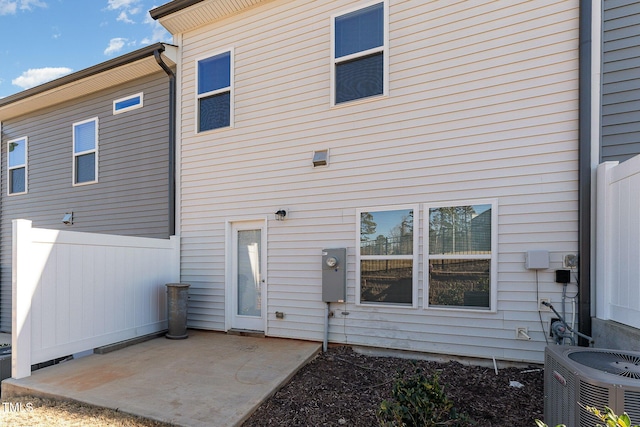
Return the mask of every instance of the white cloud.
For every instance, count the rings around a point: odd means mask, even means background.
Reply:
[[[47,8],[47,4],[40,0],[0,0],[0,16],[3,15],[15,14],[18,9],[23,10],[31,10],[35,7]]]
[[[39,7],[46,8],[47,6],[48,5],[44,2],[39,0],[21,0],[19,1],[20,5],[20,9],[25,10],[32,10],[32,7]]]
[[[141,42],[141,44],[146,45],[158,42],[172,43],[172,37],[168,31],[157,21],[152,18],[148,13],[143,23],[150,25],[151,31],[151,36],[144,38]],[[156,6],[152,7],[155,8]]]
[[[104,50],[104,54],[107,55],[111,55],[117,53],[122,50],[122,49],[125,45],[127,43],[127,39],[126,38],[122,38],[118,37],[120,38],[112,38],[109,43],[109,46]]]
[[[15,1],[4,0],[0,0],[0,16],[3,15],[15,14],[15,13],[17,9],[17,2]]]
[[[12,80],[12,84],[20,87],[23,89],[27,89],[47,82],[71,73],[73,70],[66,67],[44,67],[46,68],[30,69],[22,73],[22,75]]]
[[[136,22],[132,20],[128,17],[128,15],[126,11],[122,11],[117,18],[117,21],[121,21],[122,22],[132,24]]]
[[[136,5],[140,1],[138,0],[108,0],[108,9],[113,10],[117,10],[123,8],[127,9],[131,8]]]

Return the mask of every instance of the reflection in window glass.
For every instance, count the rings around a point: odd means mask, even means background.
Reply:
[[[413,260],[408,260],[387,259],[385,260],[361,260],[361,301],[372,302],[390,303],[411,304],[413,291],[412,283],[413,273]]]
[[[413,210],[393,210],[395,211],[362,212],[360,220],[360,245],[361,255],[411,255],[413,251]]]
[[[413,304],[414,286],[414,209],[400,209],[394,210],[361,212],[359,217],[360,237],[359,263],[360,267],[360,303],[366,303]]]
[[[443,306],[476,307],[489,308],[490,297],[490,260],[431,260],[429,264],[429,306]]]
[[[15,194],[26,193],[27,189],[26,178],[27,137],[15,140],[13,140],[8,142],[8,185],[9,194]]]
[[[137,109],[142,108],[143,104],[143,92],[138,94],[134,95],[113,101],[113,113],[117,114]]]
[[[73,124],[73,184],[79,184],[97,182],[98,158],[98,119],[96,118]]]
[[[464,206],[433,208],[429,209],[429,254],[468,254],[491,253],[491,205]]]
[[[491,297],[492,219],[492,204],[478,204],[429,208],[428,261],[428,306],[440,306],[490,309]]]
[[[199,61],[197,64],[198,76],[198,132],[227,127],[231,126],[231,65],[232,59],[231,50]]]
[[[384,86],[385,62],[384,56],[385,46],[385,3],[381,2],[334,18],[334,53],[333,60],[335,69],[334,84],[335,84],[334,103],[338,104],[359,99],[383,94],[385,90]]]

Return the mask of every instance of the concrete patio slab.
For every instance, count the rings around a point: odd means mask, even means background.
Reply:
[[[13,396],[31,395],[73,400],[104,407],[182,426],[236,426],[241,424],[253,411],[320,351],[321,343],[285,339],[238,336],[215,332],[190,330],[188,340],[171,340],[161,337],[105,354],[95,354],[36,371],[28,378],[4,380],[2,384],[3,401]]]

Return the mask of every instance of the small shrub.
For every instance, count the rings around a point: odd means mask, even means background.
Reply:
[[[383,400],[377,413],[380,426],[385,427],[414,427],[459,426],[458,421],[470,421],[466,415],[458,413],[453,404],[446,396],[443,389],[439,384],[437,375],[427,378],[420,372],[405,379],[402,371],[393,386],[392,394],[393,400]]]
[[[587,406],[581,405],[584,409],[591,413],[606,424],[603,426],[598,424],[594,427],[631,427],[631,421],[627,413],[623,413],[623,414],[619,416],[615,414],[611,408],[605,406],[603,413],[594,407]],[[548,427],[547,424],[539,420],[535,420],[537,427]],[[566,427],[564,424],[556,426],[559,427]],[[632,427],[640,427],[636,425]]]

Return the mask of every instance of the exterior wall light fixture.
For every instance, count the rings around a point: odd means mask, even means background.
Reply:
[[[287,213],[286,210],[282,209],[281,209],[276,212],[275,211],[275,216],[276,220],[280,221],[284,221],[285,218]]]

